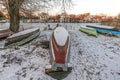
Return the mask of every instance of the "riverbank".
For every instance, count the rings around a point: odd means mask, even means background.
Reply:
[[[102,35],[99,35],[98,38],[91,36],[89,36],[77,30],[69,30],[69,32],[71,39],[70,58],[70,62],[72,65],[73,69],[72,71],[64,80],[108,80],[119,80],[120,78],[120,63],[119,65],[120,57],[119,59],[120,55],[120,38],[115,37],[111,37]],[[46,47],[50,44],[42,44],[43,42],[48,43],[51,33],[51,31],[43,31],[39,36],[39,37],[35,39],[31,42],[22,46],[15,48],[10,49],[0,50],[0,80],[51,80],[52,78],[44,73],[45,66],[49,64],[50,59],[49,52],[49,47]],[[73,25],[75,26],[79,25],[77,24]]]

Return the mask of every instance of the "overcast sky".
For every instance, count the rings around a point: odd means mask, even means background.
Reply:
[[[109,15],[118,15],[116,14],[120,13],[120,0],[74,0],[74,4],[76,5],[72,8],[73,9],[68,12],[70,13],[77,14],[89,12],[92,14],[98,14],[103,13]]]

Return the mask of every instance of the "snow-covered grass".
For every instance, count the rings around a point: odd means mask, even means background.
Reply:
[[[63,80],[120,80],[120,55],[120,38],[115,37],[111,37],[103,35],[99,35],[98,38],[91,36],[86,35],[86,34],[79,31],[78,32],[79,26],[82,24],[71,24],[67,23],[69,24],[64,24],[64,25],[69,32],[71,39],[70,58],[70,62],[72,65],[73,69],[72,72]],[[49,52],[49,48],[45,47],[47,45],[44,45],[40,42],[44,42],[47,44],[48,41],[49,43],[49,39],[52,31],[42,31],[39,37],[35,39],[31,42],[19,47],[10,49],[6,49],[0,50],[0,80],[55,80],[49,76],[45,74],[44,70],[46,65],[49,65],[50,57]],[[52,24],[48,23],[52,26],[54,26],[57,24],[50,23]],[[36,25],[38,26],[42,26],[43,24],[39,25],[38,24],[34,24],[34,26]],[[48,24],[44,24],[44,25],[45,26],[49,25]],[[68,26],[72,26],[73,27],[68,27]]]

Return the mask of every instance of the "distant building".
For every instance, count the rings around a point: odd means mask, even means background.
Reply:
[[[60,22],[70,22],[70,18],[68,14],[66,13],[62,13],[60,17]]]
[[[50,17],[49,14],[45,13],[39,13],[38,16],[39,16],[40,22],[47,22],[48,21]]]

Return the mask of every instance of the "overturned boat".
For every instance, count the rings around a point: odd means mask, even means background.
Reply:
[[[80,26],[80,31],[81,31],[90,35],[96,36],[97,38],[98,34],[96,30],[96,29],[89,27],[84,26]]]
[[[61,27],[57,27],[53,32],[51,36],[50,43],[50,53],[51,61],[50,59],[51,65],[48,65],[45,70],[45,73],[49,75],[54,78],[60,80],[58,79],[62,79],[66,77],[67,77],[67,75],[71,72],[72,68],[69,62],[70,55],[69,50],[70,52],[70,37],[68,33],[65,28]]]
[[[86,25],[86,27],[96,28],[107,29],[112,30],[116,30],[116,28],[112,26],[99,25],[95,24],[90,24],[92,25],[88,24],[90,25]]]
[[[106,29],[99,28],[95,28],[99,33],[103,33],[107,34],[112,35],[120,36],[120,31],[116,30]]]
[[[15,46],[19,46],[24,44],[32,40],[37,37],[40,33],[40,29],[38,28],[32,28],[34,29],[29,29],[22,31],[21,31],[10,36],[6,38],[4,48],[9,48]]]

